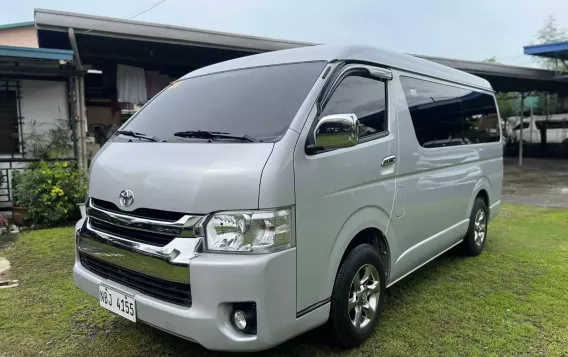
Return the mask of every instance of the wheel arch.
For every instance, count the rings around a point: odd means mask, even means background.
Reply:
[[[368,206],[360,209],[353,213],[346,221],[338,233],[331,251],[327,272],[326,283],[327,296],[331,296],[336,277],[340,266],[351,250],[357,246],[364,243],[368,243],[374,246],[383,260],[383,266],[387,275],[386,284],[392,267],[392,259],[391,250],[394,234],[391,226],[389,229],[389,221],[390,215],[384,210],[375,206]],[[380,249],[384,249],[383,253]]]
[[[482,197],[487,205],[488,210],[489,210],[492,202],[490,192],[492,192],[491,183],[487,177],[483,176],[477,182],[475,186],[466,212],[465,213],[465,217],[469,219],[474,202],[477,197]]]

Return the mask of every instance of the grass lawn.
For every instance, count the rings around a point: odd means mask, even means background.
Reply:
[[[482,255],[476,258],[463,258],[455,254],[446,254],[389,289],[386,305],[380,324],[369,341],[357,350],[343,351],[330,346],[324,330],[320,328],[262,354],[278,356],[306,355],[315,356],[533,356],[568,356],[568,211],[506,205],[500,217],[490,225],[487,245]],[[74,259],[72,228],[36,231],[23,235],[13,248],[0,253],[12,262],[12,279],[20,279],[20,287],[0,290],[0,356],[125,356],[199,356],[218,355],[201,347],[140,324],[134,324],[100,308],[97,301],[74,287],[71,274]]]

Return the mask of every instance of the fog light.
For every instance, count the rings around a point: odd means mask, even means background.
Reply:
[[[252,335],[256,335],[257,331],[257,321],[256,304],[253,302],[241,302],[237,303],[233,303],[231,311],[228,317],[230,324],[233,326],[235,330],[245,334]]]
[[[247,327],[247,322],[246,317],[244,312],[240,310],[236,310],[233,314],[233,323],[236,328],[241,331],[244,331]]]

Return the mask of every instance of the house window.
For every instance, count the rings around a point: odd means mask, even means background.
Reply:
[[[19,152],[18,145],[19,147],[18,136],[18,115],[17,92],[13,90],[0,90],[0,154],[11,154]]]

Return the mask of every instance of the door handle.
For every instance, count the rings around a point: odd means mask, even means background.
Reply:
[[[396,156],[392,155],[393,156],[389,156],[383,159],[382,163],[382,167],[388,166],[392,165],[396,163]]]

